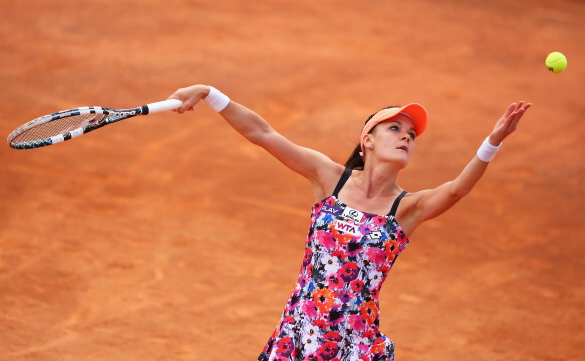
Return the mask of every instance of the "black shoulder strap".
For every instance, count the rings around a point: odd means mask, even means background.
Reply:
[[[397,210],[399,204],[401,200],[407,193],[406,191],[402,191],[397,197],[394,202],[390,211],[388,214],[388,216],[390,216],[394,217]]]
[[[351,174],[352,170],[346,167],[336,186],[334,191],[332,195],[337,198],[339,192],[346,182]]]

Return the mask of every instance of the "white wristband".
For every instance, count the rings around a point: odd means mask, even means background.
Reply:
[[[494,146],[489,143],[489,135],[484,141],[477,151],[477,155],[479,159],[485,162],[489,162],[493,159],[500,148],[502,144],[501,142],[498,146]]]
[[[230,101],[230,98],[215,88],[210,85],[210,91],[208,95],[204,99],[215,111],[220,112],[226,108]]]

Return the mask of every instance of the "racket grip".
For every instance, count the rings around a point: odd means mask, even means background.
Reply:
[[[177,109],[182,106],[183,102],[177,99],[168,99],[168,100],[152,103],[142,106],[143,110],[142,114],[146,115],[146,114],[159,112]]]

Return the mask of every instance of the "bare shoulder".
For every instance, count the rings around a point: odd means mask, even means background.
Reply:
[[[319,174],[317,179],[313,183],[313,187],[316,201],[319,201],[332,194],[334,189],[336,185],[343,173],[345,168],[344,166],[338,163],[332,161],[325,165],[319,170]]]
[[[420,202],[428,192],[428,190],[420,190],[422,191],[411,192],[407,193],[401,201],[396,213],[396,219],[405,233],[406,233],[409,237],[422,222],[422,212],[420,208]]]
[[[400,202],[396,215],[398,219],[404,218],[409,216],[409,214],[415,210],[417,206],[425,191],[421,191],[411,192],[406,193]]]

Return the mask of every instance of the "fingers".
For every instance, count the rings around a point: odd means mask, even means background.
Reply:
[[[174,92],[168,99],[176,99],[181,100],[184,104],[179,108],[172,111],[182,114],[187,111],[193,111],[195,105],[199,102],[200,98],[196,94],[192,94],[193,92],[188,88],[181,88]]]
[[[519,101],[521,102],[511,104],[506,112],[503,117],[507,120],[518,121],[532,104],[530,103],[526,103],[523,101]]]
[[[533,104],[529,103],[525,103],[523,100],[517,103],[513,103],[515,109],[510,113],[506,122],[507,129],[510,133],[516,130],[518,124],[520,120],[523,116],[528,108]]]
[[[520,109],[521,109],[523,105],[523,101],[521,101],[517,103],[511,103],[506,111],[503,116],[503,118],[510,118],[517,114]]]
[[[167,100],[172,99],[176,99],[182,101],[182,103],[183,103],[181,107],[172,110],[173,112],[182,113],[181,109],[185,107],[186,100],[185,97],[181,96],[180,91],[181,90],[178,90],[175,92],[167,98]]]
[[[503,118],[509,118],[510,115],[516,110],[517,106],[517,104],[515,103],[511,103],[508,108],[502,117]]]
[[[504,114],[496,124],[492,134],[496,140],[502,141],[509,135],[515,131],[520,120],[525,113],[527,109],[533,105],[530,103],[526,103],[522,101],[515,103],[511,103]]]
[[[185,106],[184,105],[185,101],[178,96],[174,94],[167,98],[167,100],[174,99],[181,100],[183,103],[184,104],[180,107],[172,110],[174,112],[181,113],[180,109]]]
[[[514,104],[515,110],[516,112],[520,111],[524,112],[533,104],[529,103],[525,103],[524,101],[521,101],[517,103],[512,103],[513,106]]]
[[[193,102],[189,100],[185,100],[183,104],[177,111],[180,114],[182,114],[187,111],[192,111],[194,110],[194,106],[196,103],[197,102],[193,103]]]

